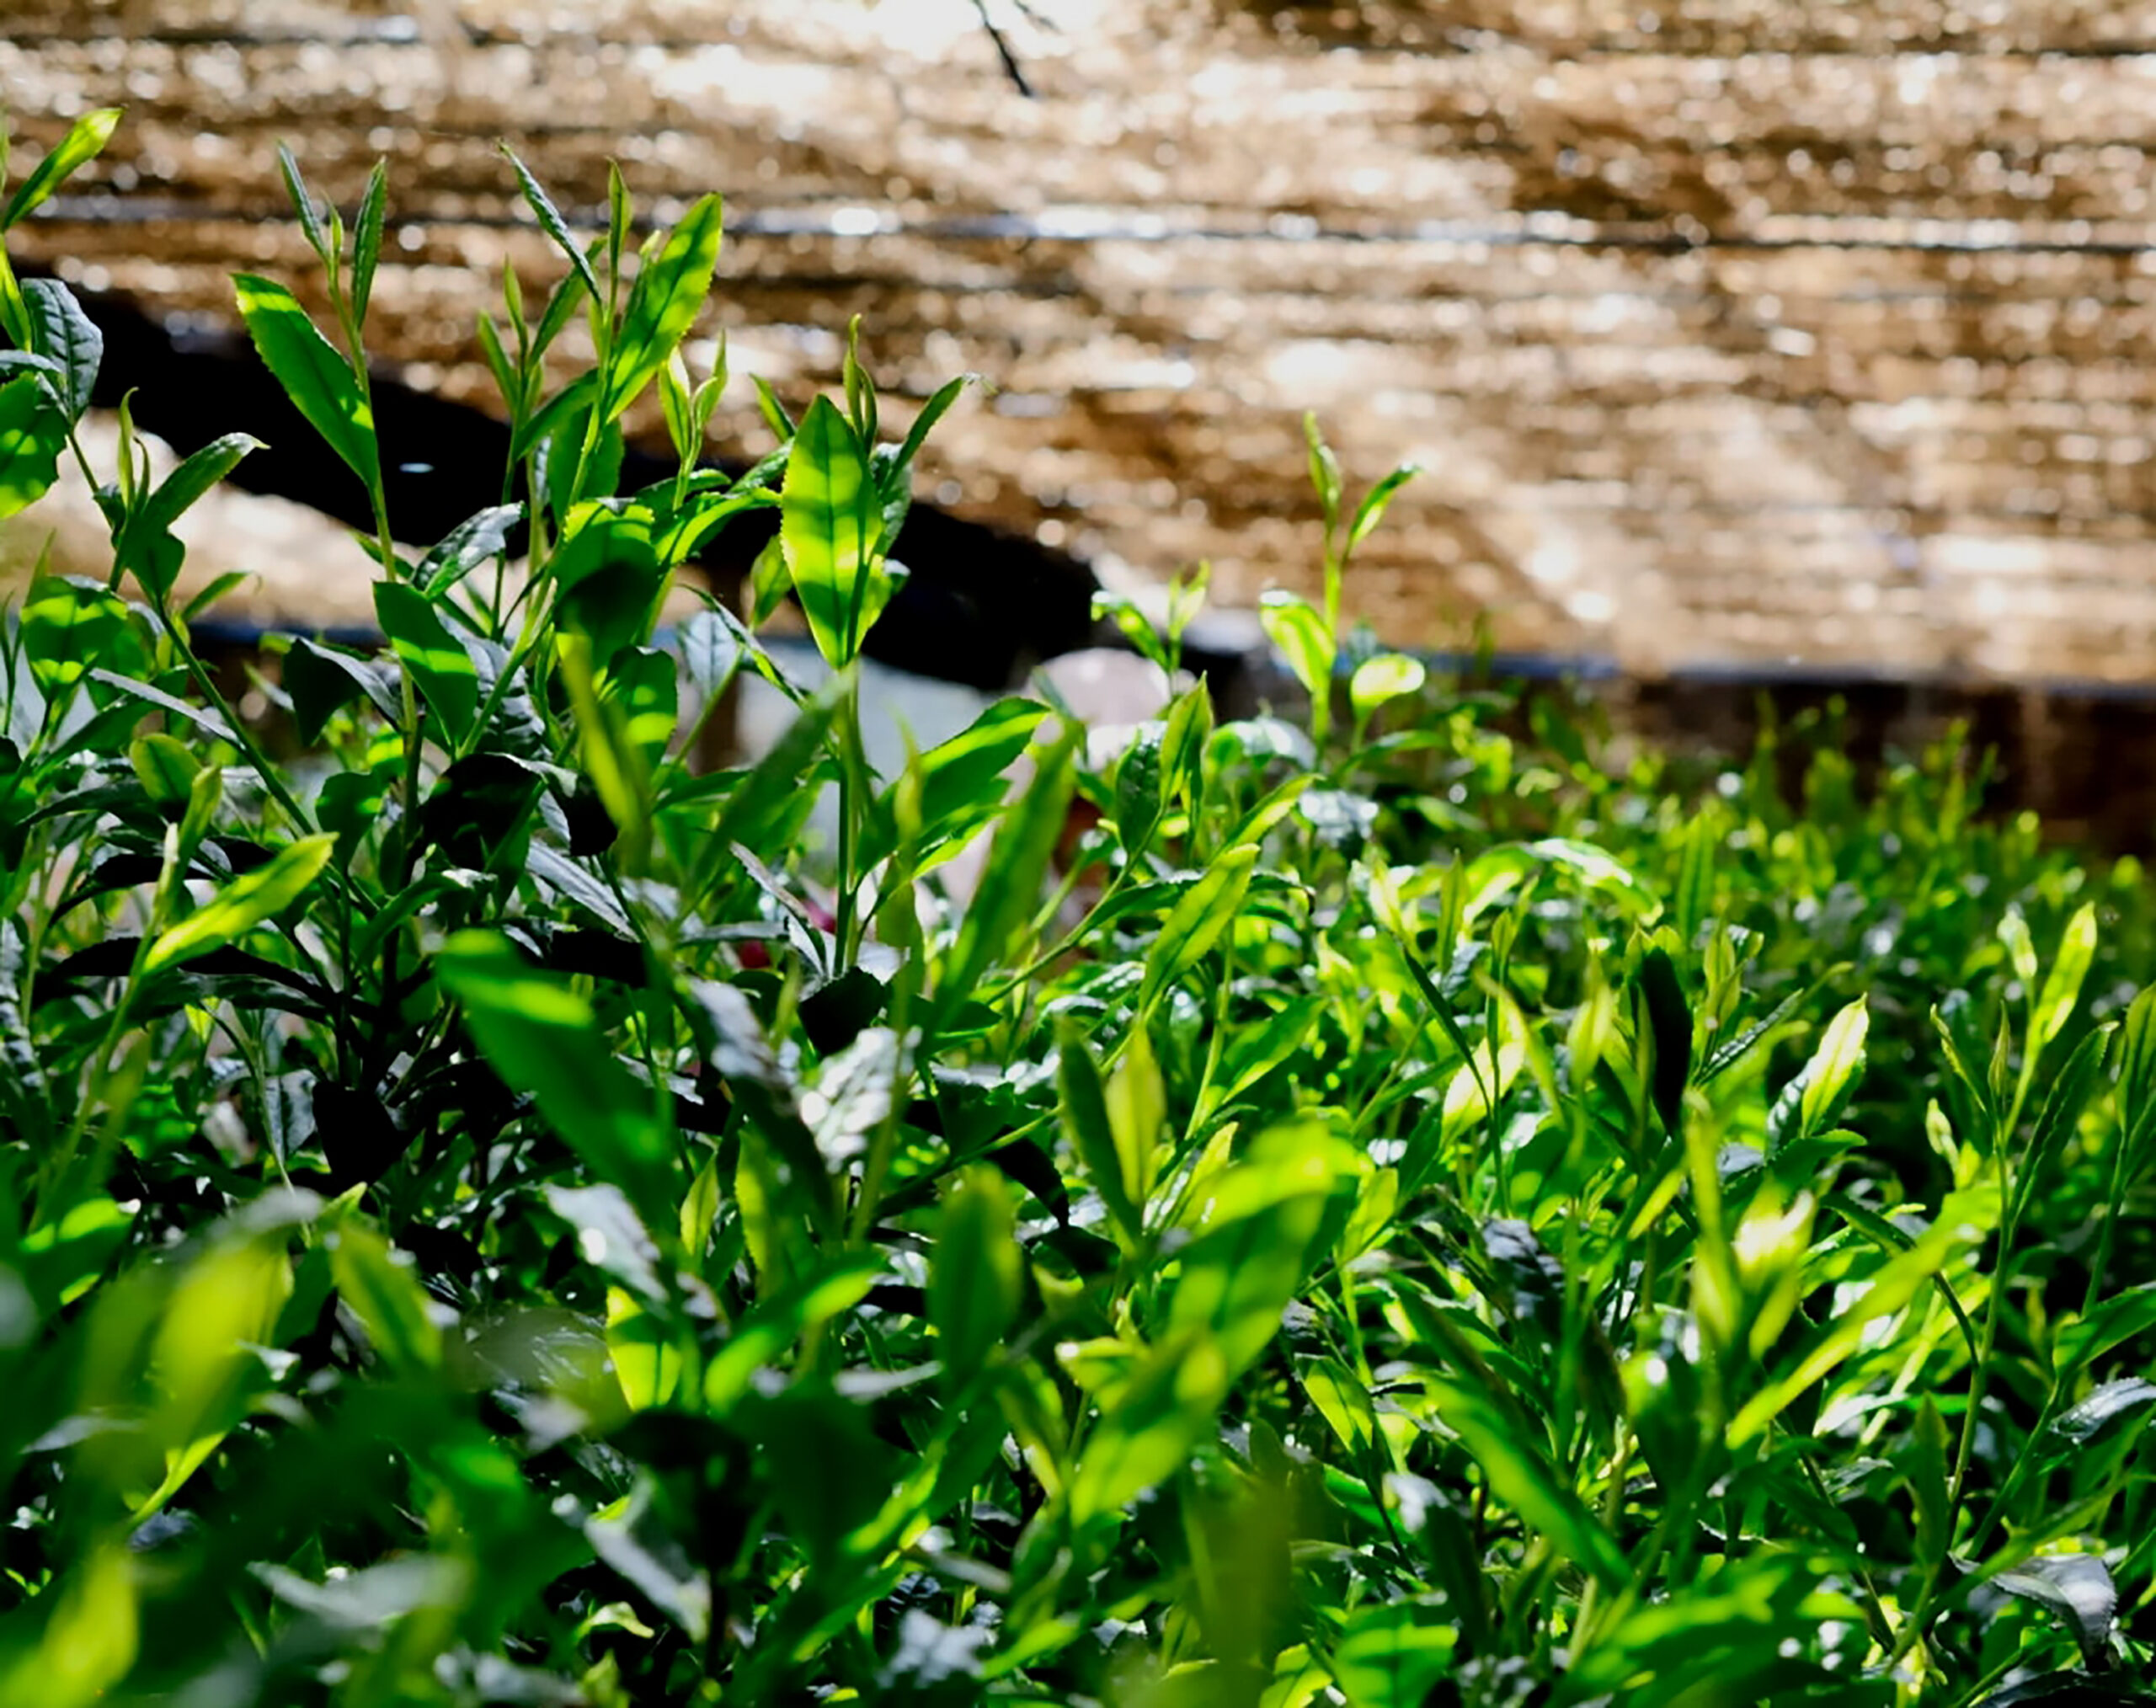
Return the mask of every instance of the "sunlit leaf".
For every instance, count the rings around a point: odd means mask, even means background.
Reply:
[[[143,971],[147,975],[232,943],[296,902],[312,884],[328,860],[336,839],[326,831],[302,838],[283,848],[265,864],[232,880],[206,903],[156,938],[143,962]]]
[[[288,290],[258,275],[243,273],[233,275],[239,310],[261,358],[302,414],[371,492],[380,484],[380,464],[371,408],[360,391],[350,363],[325,339]]]

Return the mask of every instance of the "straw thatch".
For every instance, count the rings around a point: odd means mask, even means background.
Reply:
[[[2138,681],[2156,654],[2155,384],[2138,350],[2156,314],[2146,138],[2156,122],[2156,11],[2139,6],[1834,0],[1468,0],[1424,7],[1251,8],[1075,0],[991,8],[1038,99],[1017,93],[969,0],[564,0],[334,7],[286,0],[16,1],[0,12],[0,75],[19,128],[40,142],[88,105],[125,101],[130,120],[84,192],[16,236],[32,256],[178,307],[222,312],[228,268],[301,271],[271,156],[280,137],[348,208],[376,154],[392,159],[395,223],[376,314],[383,348],[455,396],[483,395],[470,331],[504,256],[536,279],[556,271],[490,144],[506,134],[573,211],[600,205],[609,155],[660,213],[707,187],[725,189],[735,231],[712,323],[733,332],[734,360],[797,398],[833,377],[845,317],[863,313],[883,377],[913,394],[963,367],[997,382],[942,430],[926,483],[964,511],[1031,525],[1116,573],[1151,577],[1207,557],[1227,598],[1310,580],[1315,551],[1296,418],[1317,408],[1351,471],[1371,478],[1402,456],[1428,464],[1355,572],[1352,602],[1396,640],[1442,644],[1484,607],[1508,646],[1615,655],[1633,670],[1790,660],[1915,672]],[[720,424],[755,447],[745,406]]]

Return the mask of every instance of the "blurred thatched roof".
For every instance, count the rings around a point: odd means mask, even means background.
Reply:
[[[1615,655],[1633,669],[1802,660],[1895,670],[2138,680],[2156,667],[2156,371],[2143,355],[2156,307],[2148,148],[2156,115],[2156,8],[1979,0],[1519,0],[1299,8],[1139,0],[989,0],[1038,98],[1017,93],[969,0],[421,0],[339,8],[290,0],[0,0],[0,80],[19,128],[42,144],[84,107],[124,101],[130,118],[86,192],[17,235],[24,252],[179,307],[224,312],[228,268],[301,271],[272,158],[280,137],[349,209],[376,154],[392,158],[394,264],[376,291],[382,349],[458,396],[484,396],[470,329],[505,254],[531,278],[556,272],[490,145],[507,135],[569,209],[600,206],[609,155],[659,213],[710,187],[726,191],[734,231],[712,323],[732,331],[734,362],[798,397],[833,378],[846,316],[864,314],[883,377],[915,397],[963,367],[997,383],[942,429],[926,483],[963,511],[1033,525],[1105,566],[1150,578],[1207,557],[1227,598],[1310,580],[1316,553],[1297,417],[1315,408],[1352,473],[1370,479],[1401,456],[1427,464],[1354,572],[1352,601],[1394,640],[1443,644],[1486,606],[1504,645]],[[755,447],[751,408],[720,424]]]

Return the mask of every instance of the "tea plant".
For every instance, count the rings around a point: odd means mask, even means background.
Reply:
[[[1254,1705],[2057,1704],[2149,1700],[2151,1179],[2156,1072],[2147,886],[2044,847],[2032,821],[1989,824],[1951,745],[1860,792],[1831,739],[1815,742],[1801,810],[1779,795],[1776,754],[1694,782],[1657,760],[1607,769],[1590,709],[1444,681],[1340,632],[1342,575],[1406,470],[1347,512],[1339,469],[1312,424],[1326,596],[1271,603],[1267,622],[1310,696],[1310,716],[1217,723],[1202,689],[1182,693],[1103,770],[1048,706],[1013,696],[887,777],[866,760],[853,660],[891,589],[912,460],[960,382],[923,401],[895,444],[853,340],[840,401],[760,399],[771,451],[739,478],[698,464],[725,374],[691,380],[680,347],[712,286],[723,227],[715,197],[643,242],[618,176],[605,231],[587,245],[510,157],[563,270],[542,301],[512,272],[478,336],[514,429],[514,465],[447,540],[414,551],[384,500],[364,339],[388,189],[377,172],[349,232],[283,162],[328,307],[327,334],[286,286],[243,275],[237,304],[264,360],[371,498],[381,655],[293,639],[264,684],[310,755],[285,766],[192,656],[188,626],[227,585],[180,602],[175,520],[251,448],[227,439],[152,484],[130,434],[99,488],[114,547],[109,580],[40,577],[4,627],[0,789],[0,1700],[390,1704],[873,1701]],[[64,286],[0,275],[0,512],[27,507],[56,478],[102,353]],[[771,506],[782,526],[744,599],[659,632],[670,581],[733,517]],[[700,773],[692,725],[744,670],[793,701],[791,727],[753,764]],[[679,472],[618,494],[622,421],[654,387]],[[790,595],[835,676],[801,693],[756,638]],[[0,214],[12,226],[104,142],[101,113],[44,159]],[[548,357],[581,316],[594,355],[566,385]],[[944,867],[981,838],[985,875],[962,903]],[[837,802],[831,848],[804,832],[820,791]],[[1178,589],[1161,661],[1203,594]],[[1066,851],[1074,801],[1100,823]]]

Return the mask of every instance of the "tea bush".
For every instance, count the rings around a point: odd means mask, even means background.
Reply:
[[[1326,596],[1268,601],[1266,624],[1312,697],[1309,717],[1216,723],[1202,689],[1183,693],[1102,769],[1050,707],[1016,696],[888,777],[867,766],[851,662],[901,570],[884,556],[947,386],[889,442],[862,362],[797,419],[762,390],[772,452],[739,479],[696,465],[724,374],[691,384],[678,348],[710,290],[722,230],[715,197],[631,254],[627,194],[588,247],[511,159],[564,270],[542,300],[513,275],[480,338],[514,426],[516,466],[447,540],[409,552],[386,510],[362,340],[387,195],[378,170],[349,233],[285,163],[328,307],[326,334],[283,285],[243,275],[237,302],[262,356],[372,499],[382,657],[294,639],[266,687],[311,753],[279,763],[193,654],[175,520],[250,449],[222,440],[151,487],[130,447],[100,481],[110,580],[39,579],[5,623],[0,751],[0,1699],[12,1704],[1118,1703],[1366,1707],[2137,1702],[2149,1654],[2155,1033],[2148,887],[1975,814],[1976,784],[1951,745],[1860,787],[1827,731],[1782,731],[1745,770],[1609,769],[1591,708],[1444,681],[1340,632],[1341,579],[1405,469],[1354,506],[1314,428]],[[31,504],[68,455],[100,349],[63,285],[0,275],[0,511]],[[782,520],[747,601],[654,634],[672,574],[732,518],[764,506]],[[700,775],[688,725],[742,671],[792,699],[792,727],[753,765]],[[616,494],[622,418],[654,386],[681,462],[673,479]],[[755,633],[790,594],[835,676],[796,691]],[[0,214],[12,226],[103,144],[115,115],[95,114],[38,166]],[[1166,664],[1203,588],[1186,579],[1165,635],[1117,614]],[[581,315],[596,358],[552,386],[548,354]],[[981,837],[985,876],[961,907],[940,868]],[[1776,787],[1784,748],[1810,755],[1801,809]],[[805,846],[822,793],[836,800],[833,846]],[[528,575],[500,561],[528,525]]]

